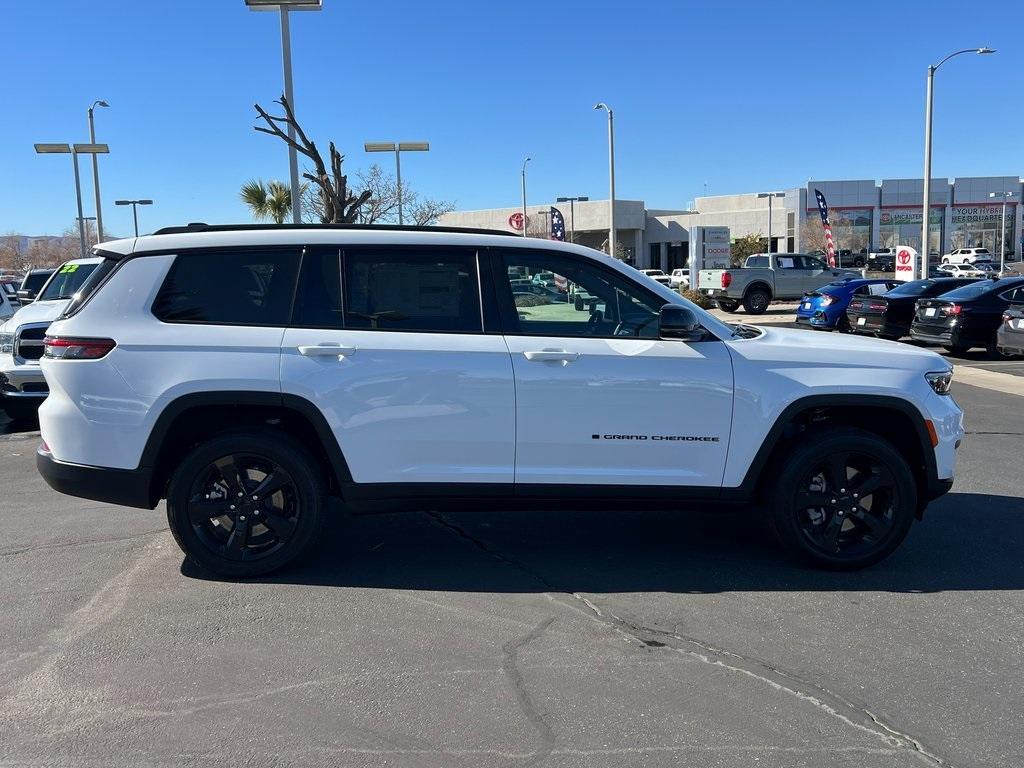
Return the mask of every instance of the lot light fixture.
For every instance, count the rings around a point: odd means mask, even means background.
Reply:
[[[245,0],[246,7],[254,11],[278,11],[280,16],[281,39],[284,86],[284,95],[293,112],[295,111],[292,71],[289,11],[318,11],[322,9],[322,0]],[[301,200],[297,151],[293,145],[289,143],[289,166],[292,208],[292,220],[294,224],[301,224]],[[294,127],[290,122],[287,128],[289,139],[294,143],[296,136]]]
[[[527,163],[531,161],[531,157],[526,157],[523,162],[521,173],[522,199],[522,236],[527,237],[527,202],[526,171]]]
[[[87,243],[85,229],[85,219],[83,210],[78,159],[78,154],[104,154],[110,152],[107,144],[83,143],[70,145],[66,143],[37,143],[33,145],[37,154],[71,154],[73,162],[77,207],[77,218],[80,236],[80,249],[81,257],[85,258],[87,254]]]
[[[92,156],[92,164],[95,200],[97,227],[97,242],[102,242],[104,239],[99,176],[98,169],[98,158],[95,152]],[[103,100],[97,100],[88,108],[87,113],[89,128],[89,137],[91,144],[96,142],[94,122],[94,112],[96,107],[108,108],[109,104]]]
[[[616,246],[617,234],[615,222],[615,176],[614,153],[614,118],[612,108],[602,101],[593,106],[595,110],[603,110],[607,112],[608,122],[609,182],[609,254],[612,258],[616,258]]]
[[[363,151],[370,152],[394,152],[396,165],[396,176],[398,203],[399,225],[404,224],[403,211],[403,191],[401,179],[400,160],[400,153],[404,151],[429,151],[429,142],[365,142]]]
[[[772,253],[772,202],[774,198],[785,198],[785,192],[766,192],[766,193],[757,193],[757,199],[763,199],[767,198],[768,202],[768,226],[767,230],[768,246],[768,252]]]
[[[933,83],[935,71],[947,61],[957,56],[968,53],[975,53],[981,55],[995,53],[995,49],[984,47],[962,49],[948,55],[935,65],[929,65],[927,72],[926,89],[926,102],[924,150],[925,154],[924,165],[923,193],[921,260],[921,267],[920,278],[928,278],[929,256],[929,221],[930,199],[932,119],[933,109]]]
[[[116,200],[115,205],[119,206],[132,205],[133,210],[134,228],[135,237],[139,237],[137,210],[137,206],[142,205],[153,205],[153,199],[138,199],[136,200]]]

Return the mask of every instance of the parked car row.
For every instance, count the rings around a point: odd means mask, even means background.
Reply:
[[[881,279],[848,279],[838,280],[805,294],[797,310],[796,323],[823,330],[836,330],[894,340],[906,337],[928,344],[941,346],[951,353],[961,354],[973,348],[983,348],[993,357],[1024,354],[1024,276],[998,279],[971,277],[938,277],[902,283]]]

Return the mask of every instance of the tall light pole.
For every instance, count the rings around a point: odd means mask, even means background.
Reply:
[[[589,201],[589,197],[585,196],[579,196],[575,197],[557,197],[555,202],[570,202],[570,243],[574,243],[574,203],[577,201],[582,202]]]
[[[138,238],[139,234],[138,224],[137,207],[139,205],[153,205],[153,199],[138,199],[136,200],[116,200],[115,205],[120,206],[131,205],[133,210],[134,228],[135,237]]]
[[[768,252],[772,253],[772,202],[774,198],[785,198],[785,192],[768,192],[766,193],[758,193],[756,198],[763,199],[767,198],[768,202]]]
[[[993,54],[996,50],[985,47],[979,47],[960,50],[950,54],[935,65],[929,65],[927,72],[925,118],[925,148],[923,190],[921,278],[927,278],[929,265],[929,230],[931,158],[933,96],[933,85],[934,73],[940,66],[953,57],[966,53],[987,54]]]
[[[531,159],[530,157],[526,157],[523,162],[521,171],[522,189],[522,236],[527,237],[527,202],[526,179],[526,168],[527,164]]]
[[[396,165],[397,200],[398,204],[399,225],[404,224],[403,211],[403,188],[401,178],[400,153],[404,151],[429,151],[429,142],[403,142],[397,143],[369,142],[364,144],[364,152],[394,152]]]
[[[607,104],[600,102],[594,106],[594,110],[606,110],[608,119],[609,178],[610,191],[609,196],[609,253],[613,258],[617,258],[616,253],[617,235],[615,223],[615,175],[614,152],[614,134],[613,111]]]
[[[293,89],[289,11],[319,11],[322,7],[322,0],[244,0],[247,7],[254,11],[279,10],[280,21],[284,87],[286,99],[294,114],[295,108]],[[301,206],[297,151],[293,145],[289,144],[289,163],[293,224],[301,224]],[[288,136],[294,142],[296,136],[294,126],[288,124]]]
[[[38,154],[72,154],[75,183],[80,241],[80,249],[82,258],[86,257],[88,248],[86,237],[78,159],[78,154],[104,154],[110,152],[107,144],[83,144],[37,143],[33,146]]]
[[[1007,198],[1013,198],[1014,192],[995,192],[989,193],[989,198],[1002,198],[1000,226],[1000,274],[1005,270],[1005,227],[1006,205]]]
[[[96,211],[97,233],[97,242],[103,242],[104,238],[101,204],[100,184],[99,179],[97,154],[92,154],[92,164]],[[94,111],[96,107],[108,108],[109,104],[103,100],[96,100],[89,108],[87,112],[88,116],[89,130],[89,140],[92,145],[96,143],[94,123]]]

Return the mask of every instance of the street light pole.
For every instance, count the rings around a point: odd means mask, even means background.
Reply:
[[[115,205],[120,206],[131,205],[133,209],[134,231],[136,239],[139,235],[138,225],[137,206],[140,205],[152,205],[153,201],[152,199],[138,199],[136,200],[116,200]]]
[[[400,153],[404,151],[429,151],[429,142],[368,142],[364,144],[364,152],[394,152],[396,165],[396,189],[399,221],[399,225],[404,224],[403,203],[403,188],[401,178]]]
[[[785,197],[785,192],[769,192],[767,193],[758,193],[757,198],[762,199],[767,198],[768,202],[768,226],[767,230],[768,234],[768,253],[772,253],[772,204],[773,198],[780,197]]]
[[[530,157],[526,157],[523,162],[521,174],[522,184],[522,215],[523,219],[522,224],[522,236],[527,238],[527,208],[526,173],[526,165],[531,159]]]
[[[98,159],[97,154],[92,153],[92,165],[95,199],[97,230],[97,242],[103,242],[104,238],[99,175],[98,170]],[[94,111],[97,106],[105,108],[110,106],[105,100],[95,100],[88,110],[89,136],[89,140],[91,144],[95,144]]]
[[[574,243],[574,203],[578,201],[580,202],[589,201],[589,197],[585,196],[577,196],[575,197],[560,197],[556,198],[556,202],[570,202],[570,243]]]
[[[75,183],[77,207],[77,219],[79,227],[81,254],[83,258],[87,255],[87,246],[78,160],[78,154],[86,154],[109,153],[109,147],[105,144],[98,144],[92,143],[84,144],[38,143],[33,146],[37,154],[72,154]]]
[[[614,151],[614,134],[613,111],[607,104],[601,102],[593,106],[595,110],[606,110],[608,118],[608,140],[609,162],[609,183],[610,187],[609,198],[609,255],[616,259],[617,234],[615,220],[615,174]]]
[[[932,137],[933,89],[934,74],[941,65],[953,57],[967,53],[990,54],[996,51],[985,47],[965,49],[951,53],[935,65],[929,65],[927,73],[926,90],[925,120],[923,197],[922,228],[921,278],[927,278],[929,266],[929,228]]]
[[[295,108],[293,89],[289,14],[291,10],[304,11],[320,11],[322,6],[322,0],[245,0],[245,4],[253,11],[278,10],[280,18],[281,41],[284,87],[284,95],[294,114]],[[293,224],[301,224],[301,206],[297,151],[290,142],[289,147],[289,165]],[[288,124],[288,135],[293,143],[295,140],[296,134],[293,124]]]

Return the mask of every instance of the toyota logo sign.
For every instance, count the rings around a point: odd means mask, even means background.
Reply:
[[[528,227],[529,219],[521,212],[517,212],[510,215],[508,219],[508,223],[511,228],[517,231],[522,231],[524,227],[524,218]]]
[[[903,249],[898,252],[898,258],[901,265],[906,265],[910,263],[911,258],[911,254],[907,250]]]

